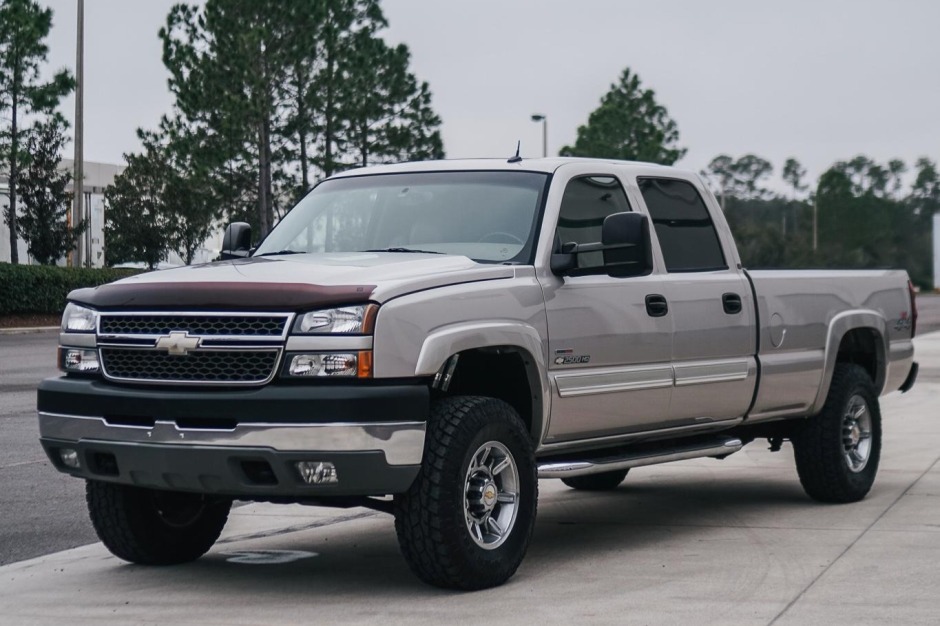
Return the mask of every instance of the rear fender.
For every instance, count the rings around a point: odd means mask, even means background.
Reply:
[[[874,331],[876,336],[875,346],[876,354],[876,376],[873,382],[879,396],[884,388],[886,377],[886,356],[888,352],[887,338],[888,336],[886,319],[878,311],[860,309],[842,312],[835,316],[829,324],[826,340],[823,375],[817,395],[812,407],[811,414],[815,415],[823,408],[831,383],[834,372],[841,343],[846,334],[853,330],[860,329],[868,329]]]

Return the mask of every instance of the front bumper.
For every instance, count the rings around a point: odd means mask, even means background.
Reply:
[[[406,490],[417,474],[423,453],[429,394],[424,385],[354,386],[270,386],[246,390],[143,389],[119,387],[98,381],[64,378],[43,380],[38,393],[40,441],[57,469],[76,476],[145,487],[263,499],[395,494]],[[304,482],[294,464],[299,461],[331,462],[336,468],[338,483],[312,486]],[[79,468],[67,467],[62,461],[60,451],[67,448],[78,451]]]

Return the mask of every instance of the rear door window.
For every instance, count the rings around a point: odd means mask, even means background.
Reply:
[[[687,181],[663,178],[638,178],[637,182],[653,223],[668,272],[688,272],[727,269],[727,265],[716,229],[705,204],[695,187]]]

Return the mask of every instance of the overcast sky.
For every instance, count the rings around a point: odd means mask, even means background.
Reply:
[[[689,149],[680,166],[699,171],[717,154],[755,153],[773,162],[776,178],[786,157],[798,157],[814,178],[833,162],[863,153],[882,162],[898,156],[910,164],[921,155],[940,161],[940,0],[785,0],[756,2],[749,0],[576,0],[382,0],[390,25],[385,38],[411,47],[413,72],[430,84],[448,158],[510,156],[521,139],[523,156],[541,156],[541,126],[529,119],[534,112],[548,116],[549,155],[575,140],[577,130],[625,66],[633,69],[678,123],[681,145]],[[85,0],[85,159],[119,163],[124,152],[137,150],[136,127],[153,128],[171,106],[157,33],[173,3],[165,0]],[[55,13],[50,43],[50,66],[74,68],[76,0],[45,0]],[[61,108],[70,121],[75,115],[71,98]]]

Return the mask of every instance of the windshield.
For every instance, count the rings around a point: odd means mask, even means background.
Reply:
[[[432,172],[376,175],[335,179],[323,182],[307,195],[290,211],[257,249],[255,255],[301,252],[358,252],[363,251],[422,252],[463,255],[480,262],[509,262],[530,263],[547,174],[528,172]]]

